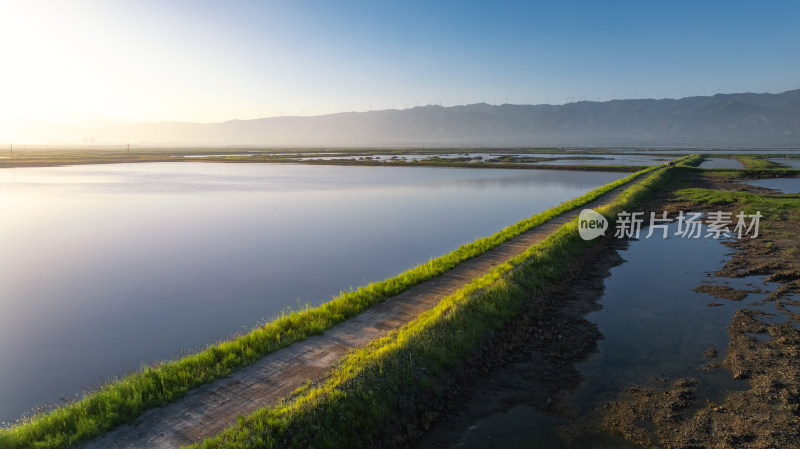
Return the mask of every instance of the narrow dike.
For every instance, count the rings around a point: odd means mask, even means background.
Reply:
[[[84,448],[129,447],[175,447],[202,441],[237,423],[240,431],[249,432],[245,415],[256,411],[275,410],[276,404],[284,404],[280,409],[287,411],[298,405],[307,408],[311,398],[329,397],[318,388],[331,388],[331,383],[341,381],[341,371],[358,348],[374,348],[377,341],[415,323],[448,299],[466,294],[494,282],[511,267],[530,257],[531,250],[577,216],[580,208],[596,208],[616,201],[624,185],[647,172],[662,173],[666,170],[654,167],[598,189],[582,197],[510,227],[492,237],[473,243],[429,263],[393,278],[343,295],[324,306],[292,314],[266,326],[281,327],[272,345],[255,355],[248,344],[260,330],[210,348],[195,356],[194,363],[203,369],[202,360],[212,358],[208,365],[217,370],[200,381],[193,379],[187,381],[192,388],[168,388],[163,381],[165,368],[155,367],[134,375],[150,379],[156,384],[161,380],[161,393],[156,400],[143,405],[143,393],[135,389],[125,398],[126,390],[118,387],[131,379],[123,379],[98,393],[123,395],[115,409],[102,402],[92,402],[90,397],[0,433],[0,447],[72,447],[77,443],[114,428],[109,432],[84,444]],[[331,320],[315,323],[313,313],[318,309],[335,310],[342,297],[349,299],[348,307]],[[293,332],[293,323],[312,321]],[[447,258],[452,267],[432,263]],[[185,361],[180,361],[165,364],[169,369]],[[292,406],[285,405],[287,396],[293,398]],[[136,413],[123,409],[128,402]],[[230,357],[237,350],[241,352],[241,358]],[[95,414],[106,419],[101,421],[94,419]],[[237,359],[226,366],[225,361]],[[283,419],[285,426],[292,420]],[[392,295],[394,289],[402,293]],[[217,442],[227,441],[223,436]]]
[[[199,388],[184,399],[146,413],[132,425],[125,425],[83,446],[84,449],[117,448],[172,448],[201,441],[218,434],[237,422],[237,416],[246,415],[266,406],[273,405],[307,383],[318,384],[329,376],[332,370],[346,354],[388,334],[391,330],[400,329],[447,297],[453,295],[471,282],[542,241],[560,227],[576,218],[579,212],[575,210],[561,215],[505,243],[462,263],[439,277],[413,287],[368,309],[359,315],[326,331],[323,335],[314,336],[271,354],[223,379]],[[614,200],[622,191],[618,189],[584,206],[591,209]]]
[[[509,259],[496,266],[484,265],[484,273],[450,295],[433,302],[434,306],[404,326],[347,354],[334,368],[332,374],[319,384],[298,389],[293,397],[260,409],[246,417],[239,417],[236,424],[221,434],[190,446],[196,448],[297,447],[403,447],[415,438],[418,421],[430,421],[428,406],[445,395],[441,381],[490,336],[516,315],[532,296],[551,286],[573,265],[581,262],[583,257],[598,241],[583,241],[578,235],[575,217],[579,211],[573,211],[525,235],[526,242],[505,254]],[[624,191],[617,191],[586,205],[611,219],[622,209],[639,206],[665,185],[674,170],[664,167]],[[699,162],[696,158],[686,157],[684,163]]]

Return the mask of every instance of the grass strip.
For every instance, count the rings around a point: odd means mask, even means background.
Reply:
[[[740,162],[741,162],[745,169],[750,170],[761,170],[779,168],[781,167],[769,159],[775,156],[763,155],[749,155],[737,154],[732,157]]]
[[[508,227],[495,234],[461,246],[452,252],[415,267],[396,276],[361,287],[354,291],[342,292],[332,300],[317,307],[282,314],[280,317],[241,336],[212,345],[200,352],[175,360],[151,366],[106,384],[77,401],[26,419],[0,431],[0,448],[67,448],[96,436],[121,424],[131,422],[146,410],[166,404],[182,397],[189,391],[202,385],[224,377],[270,353],[323,331],[360,313],[375,304],[446,272],[462,262],[485,252],[561,214],[590,202],[624,184],[659,168],[654,166],[593,190],[582,196],[542,212]]]
[[[772,235],[789,240],[796,237],[796,226],[775,226],[779,222],[800,223],[800,194],[783,194],[777,193],[772,195],[699,188],[689,188],[675,191],[673,201],[680,202],[682,201],[712,206],[717,205],[728,205],[750,214],[760,212],[763,216],[760,222],[762,229],[770,230]],[[793,254],[798,253],[798,248],[792,245],[786,252]],[[765,245],[773,245],[767,240]],[[780,259],[787,255],[781,254]]]
[[[577,220],[572,220],[542,241],[478,278],[407,325],[349,354],[321,386],[301,388],[294,398],[278,405],[261,409],[245,417],[239,417],[237,425],[214,437],[189,447],[196,449],[272,448],[306,448],[373,447],[393,438],[386,430],[398,416],[410,413],[425,413],[424,402],[442,395],[440,377],[474,351],[493,332],[499,329],[514,316],[531,296],[543,291],[546,283],[556,283],[569,266],[580,262],[587,248],[598,241],[582,241],[577,231]],[[672,167],[660,167],[645,179],[628,188],[612,203],[596,209],[612,222],[619,211],[634,208],[650,198],[654,191],[665,189],[676,168]],[[692,156],[686,162],[697,162]],[[424,398],[418,403],[412,398]]]
[[[716,169],[700,169],[712,176],[718,176],[733,179],[761,179],[772,178],[795,177],[800,176],[800,169],[783,168],[765,169],[726,169],[718,168]]]

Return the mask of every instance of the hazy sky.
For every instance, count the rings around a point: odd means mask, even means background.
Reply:
[[[0,117],[81,118],[95,114],[139,120],[218,121],[280,115],[312,115],[344,111],[410,107],[424,104],[513,103],[561,103],[583,99],[659,98],[741,91],[776,93],[800,87],[800,2],[627,1],[479,2],[455,1],[307,1],[31,0],[1,0],[0,7]]]

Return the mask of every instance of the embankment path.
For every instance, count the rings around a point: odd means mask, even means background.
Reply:
[[[246,415],[260,408],[277,402],[308,382],[316,383],[324,380],[338,362],[346,353],[407,324],[421,313],[433,307],[443,298],[454,293],[495,266],[504,262],[544,239],[560,226],[575,218],[582,209],[597,207],[613,200],[623,190],[632,184],[628,183],[587,204],[552,219],[478,256],[463,262],[443,275],[413,287],[318,335],[296,343],[270,354],[224,378],[193,390],[184,397],[163,407],[147,411],[132,423],[121,426],[80,446],[84,449],[133,448],[170,449],[197,442],[214,435],[236,423],[238,415]]]

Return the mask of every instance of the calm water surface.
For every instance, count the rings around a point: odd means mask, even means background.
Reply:
[[[796,158],[789,158],[783,157],[781,158],[771,158],[770,161],[780,164],[784,165],[787,167],[796,169],[800,168],[800,159]]]
[[[371,155],[370,158],[387,161],[398,160],[425,160],[437,157],[444,159],[450,159],[467,157],[476,158],[473,162],[481,162],[504,156],[534,157],[552,159],[544,162],[524,163],[534,165],[538,164],[559,165],[621,165],[644,166],[658,165],[674,159],[674,157],[659,155],[613,155],[591,154],[559,154],[545,153],[539,154],[533,153],[529,154],[523,153],[512,154],[508,153],[499,154],[493,153],[460,153],[458,154],[425,154],[403,155]],[[343,156],[316,156],[299,158],[303,160],[366,159],[367,156]],[[580,157],[590,157],[594,159],[580,159]]]
[[[130,164],[0,170],[0,421],[11,421],[39,406],[57,402],[152,361],[172,358],[248,329],[291,307],[325,302],[340,291],[391,276],[487,234],[627,174],[554,171],[387,167],[352,167],[256,164],[185,163]]]
[[[760,278],[725,279],[708,276],[722,267],[731,250],[720,241],[712,238],[684,239],[674,235],[678,224],[672,223],[667,240],[658,231],[650,238],[632,242],[628,248],[619,253],[627,262],[610,270],[611,276],[605,280],[605,290],[600,302],[602,309],[587,316],[588,320],[596,323],[604,338],[598,342],[598,351],[579,367],[586,379],[573,397],[575,403],[587,410],[612,397],[628,384],[647,384],[649,376],[664,377],[671,380],[689,376],[701,380],[699,395],[720,399],[731,388],[742,389],[749,387],[746,382],[734,381],[730,372],[722,368],[706,372],[699,367],[706,362],[704,351],[711,347],[719,350],[719,360],[725,357],[729,339],[727,333],[733,314],[744,303],[716,299],[707,294],[695,292],[695,288],[710,280],[737,288],[748,289],[746,283],[762,284]],[[751,294],[744,304],[763,299],[763,295]],[[708,307],[713,302],[722,304],[716,307]]]
[[[775,284],[764,284],[761,277],[735,279],[711,278],[705,275],[722,267],[730,249],[715,239],[683,239],[673,236],[677,225],[672,223],[669,238],[663,239],[659,231],[650,238],[631,242],[628,248],[619,252],[626,262],[610,270],[611,276],[604,281],[605,289],[599,301],[602,308],[587,315],[587,319],[595,323],[604,337],[597,342],[599,350],[578,366],[584,378],[579,388],[568,396],[579,414],[588,414],[604,402],[616,399],[625,387],[632,384],[652,386],[651,377],[662,377],[668,379],[667,385],[682,377],[698,378],[698,404],[707,400],[720,401],[730,392],[750,388],[746,381],[733,379],[731,372],[721,367],[705,372],[700,366],[710,361],[703,356],[706,349],[715,347],[719,352],[718,361],[725,357],[729,339],[726,331],[735,310],[763,299],[767,294],[752,293],[742,302],[721,300],[693,290],[707,281],[729,285],[734,288],[749,289],[754,285],[766,290],[775,288]],[[523,404],[508,404],[508,410],[479,419],[466,430],[455,447],[526,447],[525,440],[536,442],[530,447],[557,448],[564,445],[557,432],[558,427],[569,422],[535,410],[540,404]],[[583,435],[586,430],[575,429],[579,437],[577,443],[586,448],[620,448],[639,447],[594,429]],[[711,302],[723,303],[716,307],[708,307]]]
[[[661,165],[676,158],[674,157],[638,155],[586,155],[586,156],[598,158],[596,159],[556,159],[546,162],[542,162],[539,164],[568,165],[619,165],[644,166]]]
[[[800,193],[800,178],[773,178],[771,179],[764,179],[747,181],[747,184],[754,185],[760,187],[768,188],[777,190],[781,193],[788,194],[795,194]]]

